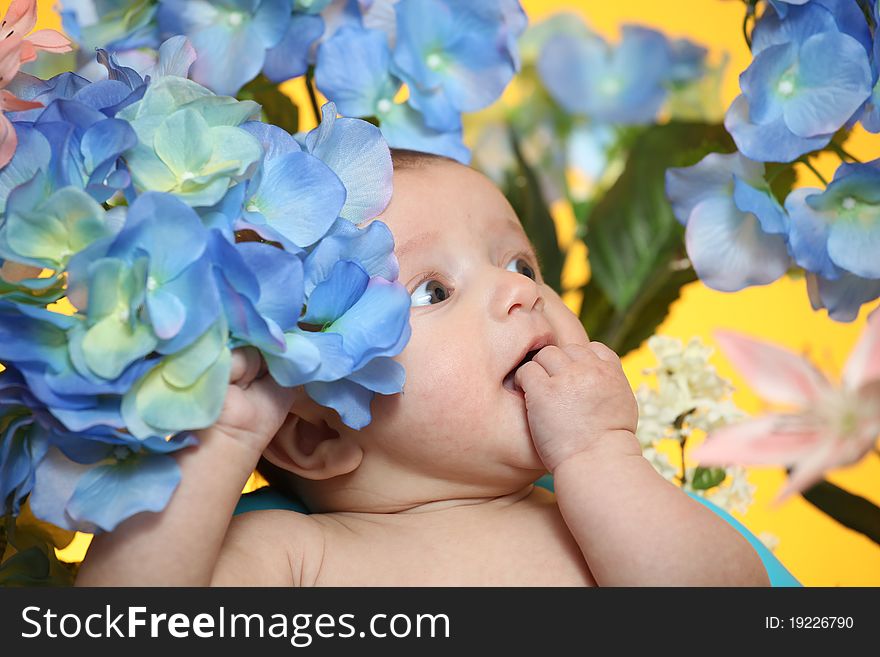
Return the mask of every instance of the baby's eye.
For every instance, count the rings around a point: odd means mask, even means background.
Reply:
[[[451,291],[444,284],[437,280],[432,278],[424,281],[411,293],[411,306],[416,306],[433,305],[441,302],[449,298]]]
[[[534,269],[525,258],[517,257],[511,260],[507,267],[508,270],[515,271],[524,275],[533,280],[537,278],[536,273]]]

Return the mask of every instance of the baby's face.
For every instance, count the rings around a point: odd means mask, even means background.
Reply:
[[[393,200],[379,219],[390,225],[400,266],[400,281],[412,295],[412,338],[397,359],[407,370],[403,395],[375,396],[372,406],[373,422],[359,433],[364,452],[378,451],[393,465],[408,467],[418,474],[464,480],[516,481],[543,468],[530,439],[524,397],[512,384],[512,373],[528,353],[543,346],[585,340],[583,326],[552,289],[543,283],[534,251],[515,214],[503,195],[486,177],[464,166],[441,161],[395,172]]]

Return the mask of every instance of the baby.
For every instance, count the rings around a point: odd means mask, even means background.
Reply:
[[[178,455],[183,480],[164,513],[141,513],[94,541],[77,579],[80,585],[382,585],[765,585],[769,582],[759,556],[731,525],[663,479],[643,457],[636,438],[637,406],[617,356],[604,345],[590,341],[578,319],[543,281],[533,249],[507,200],[486,177],[467,167],[440,157],[404,152],[395,154],[394,197],[380,218],[394,233],[401,281],[412,294],[412,339],[397,359],[407,370],[403,394],[374,397],[371,424],[358,432],[344,425],[334,411],[315,404],[299,389],[284,389],[273,382],[255,349],[236,350],[226,401],[218,423],[199,433],[200,445]],[[281,510],[254,511],[231,518],[241,489],[262,456],[272,482],[291,485],[313,514]],[[555,494],[533,483],[548,471],[554,475]]]

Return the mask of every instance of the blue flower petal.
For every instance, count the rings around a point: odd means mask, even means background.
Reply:
[[[150,275],[161,281],[170,280],[199,258],[205,250],[207,242],[207,232],[194,210],[172,195],[158,192],[147,192],[140,195],[129,208],[126,227],[118,236],[109,253],[120,258],[124,254],[132,254],[135,249],[141,249],[150,255]]]
[[[37,130],[28,124],[14,122],[13,126],[16,132],[18,143],[15,155],[7,165],[0,169],[0,214],[4,211],[10,194],[14,188],[23,183],[32,179],[38,170],[47,171],[51,155],[51,150],[48,140]]]
[[[757,218],[763,231],[769,234],[786,234],[788,230],[788,217],[768,187],[764,189],[758,189],[734,174],[734,189],[733,196],[735,205],[740,211],[753,213]]]
[[[165,508],[180,480],[180,470],[174,458],[164,454],[139,454],[121,462],[94,467],[82,475],[66,507],[67,514],[80,526],[93,526],[102,531],[113,531],[118,524],[136,514],[146,511],[158,512]]]
[[[317,372],[322,363],[322,354],[317,345],[303,334],[297,331],[292,331],[284,334],[286,349],[283,353],[276,353],[262,352],[271,375],[281,386],[292,387],[313,381],[313,374]]]
[[[336,332],[304,332],[296,331],[299,335],[307,340],[320,352],[320,366],[310,373],[309,381],[332,381],[344,378],[352,372],[354,360],[351,354],[347,351],[343,335]]]
[[[301,313],[303,302],[303,268],[301,259],[297,256],[270,245],[254,242],[247,242],[236,246],[249,270],[255,275],[259,282],[259,297],[257,308],[260,314],[273,320],[283,331],[295,326]]]
[[[380,117],[382,132],[389,146],[432,153],[448,157],[467,165],[471,159],[471,152],[464,144],[461,128],[450,131],[439,131],[427,126],[423,115],[407,104],[392,105],[389,111]]]
[[[880,280],[880,211],[879,207],[871,216],[865,211],[861,217],[840,217],[829,227],[827,247],[830,259],[840,267],[860,277]]]
[[[80,479],[91,469],[91,465],[77,463],[69,459],[58,448],[50,448],[36,468],[34,485],[29,501],[31,510],[36,517],[65,529],[82,529],[88,532],[93,527],[82,527],[66,513],[66,506],[73,494]]]
[[[749,103],[750,119],[753,123],[765,124],[777,119],[782,115],[785,100],[777,91],[780,79],[790,69],[795,66],[798,53],[797,44],[790,43],[772,46],[760,52],[740,77],[741,88]]]
[[[799,72],[796,84],[797,89],[791,100],[784,105],[784,116],[787,127],[797,136],[807,138],[834,132],[844,125],[870,96],[873,85],[871,68],[866,51],[855,39],[843,34],[826,33],[811,37],[800,48]],[[753,117],[756,122],[765,122]],[[833,51],[834,57],[827,56]]]
[[[318,88],[327,98],[331,98],[343,115],[355,117],[368,117],[378,114],[377,106],[383,99],[391,103],[401,83],[392,80],[389,70],[390,54],[387,35],[377,30],[366,30],[347,25],[336,32],[332,38],[320,44],[316,58],[315,81]]]
[[[750,121],[748,100],[741,94],[732,103],[725,117],[724,125],[733,138],[739,150],[750,159],[763,162],[791,162],[806,153],[823,148],[829,143],[833,134],[821,135],[809,138],[803,138],[793,134],[787,127],[783,116],[767,124],[755,124]]]
[[[393,283],[377,277],[373,277],[358,302],[330,326],[328,330],[340,333],[344,338],[344,346],[347,353],[351,354],[354,360],[353,370],[357,370],[373,357],[396,355],[402,349],[409,337],[409,319],[411,303],[410,296],[405,288],[397,282]]]
[[[306,152],[292,152],[265,162],[260,187],[246,207],[247,212],[262,215],[267,225],[280,236],[297,247],[307,247],[322,238],[342,210],[346,197],[346,189],[331,169],[318,158]]]
[[[829,227],[827,219],[822,213],[813,209],[807,201],[808,197],[821,193],[821,190],[814,188],[800,188],[791,192],[784,203],[790,218],[789,243],[792,257],[797,264],[809,272],[815,273],[825,278],[834,279],[840,276],[839,269],[828,255],[828,243]]]
[[[341,179],[346,191],[345,203],[338,215],[356,224],[374,217],[384,210],[391,198],[392,184],[392,167],[390,151],[378,128],[365,121],[347,118],[336,118],[336,106],[328,102],[322,109],[322,123],[306,136],[306,146],[309,152],[323,161]]]
[[[321,326],[332,323],[352,307],[361,296],[369,283],[369,274],[358,264],[349,260],[341,260],[334,265],[329,277],[317,285],[308,297],[306,313],[301,319],[303,323]]]
[[[880,279],[865,279],[843,271],[840,276],[833,280],[823,278],[807,271],[806,277],[808,293],[814,310],[826,308],[831,319],[841,322],[850,322],[855,320],[858,316],[861,306],[880,297]]]
[[[739,211],[730,198],[717,197],[702,201],[692,210],[686,229],[686,243],[688,255],[700,279],[710,287],[726,292],[736,291],[749,286],[769,284],[784,275],[789,267],[790,261],[784,236],[764,233],[754,215]]]
[[[252,30],[248,29],[234,31],[224,24],[216,24],[189,35],[198,56],[191,69],[191,79],[221,95],[233,96],[248,82],[258,75],[262,68],[265,58],[265,50],[255,39],[251,39]]]
[[[267,51],[263,72],[269,80],[279,83],[305,74],[308,67],[308,56],[311,45],[321,36],[324,30],[324,23],[320,15],[302,14],[295,13],[290,17],[287,29],[283,37],[278,44]]]
[[[389,280],[396,280],[399,272],[398,263],[393,251],[394,241],[390,230],[387,225],[380,221],[373,221],[365,228],[356,228],[343,219],[335,223],[327,237],[322,240],[307,257],[304,263],[304,291],[307,296],[311,294],[317,284],[329,277],[337,262],[341,260],[351,260],[360,264],[370,277],[379,277]]]
[[[310,397],[319,404],[334,409],[346,425],[354,429],[359,430],[371,422],[370,406],[374,393],[356,383],[344,379],[339,381],[327,382],[314,382],[305,384],[305,390]]]
[[[673,213],[681,224],[686,224],[693,209],[697,204],[709,198],[730,195],[730,188],[734,176],[750,181],[763,179],[764,169],[762,164],[749,160],[738,153],[725,154],[717,153],[710,153],[693,166],[666,169],[666,193],[672,205]]]
[[[347,379],[375,392],[387,395],[395,394],[402,391],[405,383],[405,370],[401,364],[388,357],[379,357],[371,360],[363,367],[349,375]]]

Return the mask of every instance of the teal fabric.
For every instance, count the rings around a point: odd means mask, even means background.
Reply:
[[[687,493],[694,499],[714,512],[730,524],[746,538],[759,555],[767,571],[771,586],[776,587],[797,587],[802,586],[776,558],[768,548],[744,526],[727,512],[710,502],[696,495]],[[300,502],[267,487],[244,495],[240,499],[235,511],[235,515],[251,511],[278,509],[290,510],[302,513],[309,513],[308,509]],[[546,475],[534,483],[553,492],[553,481],[551,475]]]

